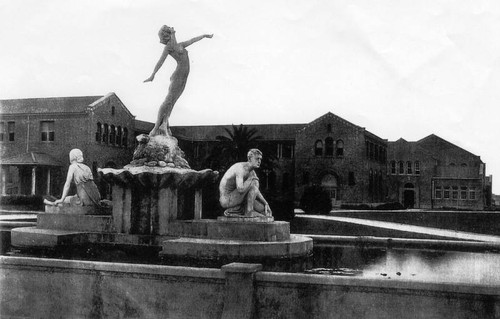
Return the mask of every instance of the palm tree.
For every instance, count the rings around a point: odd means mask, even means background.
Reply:
[[[217,136],[216,139],[221,142],[222,150],[222,156],[227,162],[232,163],[239,161],[245,161],[248,150],[254,147],[257,147],[258,142],[262,139],[262,136],[256,135],[258,131],[254,128],[249,129],[249,128],[241,124],[238,126],[232,125],[232,130],[225,128],[227,136]]]

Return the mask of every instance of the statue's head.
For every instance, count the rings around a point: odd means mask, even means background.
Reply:
[[[250,149],[247,154],[248,162],[255,168],[259,168],[261,164],[262,158],[262,152],[258,149]]]
[[[172,34],[173,33],[175,32],[173,28],[166,25],[163,25],[160,29],[158,33],[159,38],[161,43],[166,45],[171,38]]]
[[[83,154],[81,150],[79,149],[72,149],[69,154],[70,163],[76,162],[79,163],[83,162]]]

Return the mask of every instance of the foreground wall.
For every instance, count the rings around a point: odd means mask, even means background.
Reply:
[[[255,265],[239,264],[229,270],[147,265],[140,265],[8,257],[0,257],[0,317],[77,318],[222,318],[251,318],[252,311],[256,318],[481,318],[500,318],[500,286],[489,286],[426,283],[300,274],[261,272]]]

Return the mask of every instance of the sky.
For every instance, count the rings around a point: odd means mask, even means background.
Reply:
[[[123,0],[0,0],[0,99],[102,95],[114,92],[137,119],[154,122],[159,106],[167,94],[170,77],[176,62],[169,56],[153,82],[142,83],[150,76],[163,48],[158,39],[158,29],[164,24],[175,27],[178,42],[204,34],[214,34],[213,39],[204,39],[188,47],[191,69],[186,89],[175,106],[170,119],[171,125],[209,125],[230,124],[307,123],[326,113],[331,112],[392,142],[400,138],[413,141],[435,134],[479,156],[486,165],[487,175],[493,175],[493,193],[500,194],[500,153],[498,139],[500,131],[498,106],[500,99],[500,1],[386,0],[375,1],[311,0],[276,0],[260,1],[222,0],[217,1],[199,0],[180,1],[150,0],[137,1]]]

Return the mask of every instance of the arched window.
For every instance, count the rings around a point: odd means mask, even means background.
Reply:
[[[396,174],[396,161],[394,160],[392,160],[390,165],[391,174]]]
[[[452,162],[448,165],[451,166],[453,167],[457,165],[456,164]]]
[[[419,175],[420,173],[420,163],[419,161],[415,161],[414,165],[415,173],[415,174]]]
[[[117,134],[116,132],[116,144],[119,146],[123,145],[122,144],[122,130],[121,126],[118,126],[116,130]]]
[[[325,156],[333,156],[334,152],[334,142],[333,138],[329,137],[328,136],[325,140]]]
[[[111,115],[115,115],[115,106],[112,106],[111,109]]]
[[[97,124],[97,125],[95,138],[97,142],[101,142],[102,140],[102,125],[99,121]]]
[[[369,181],[368,190],[369,194],[372,198],[373,199],[374,182],[374,178],[373,171],[374,170],[370,169],[369,174]]]
[[[116,130],[114,125],[111,125],[110,128],[110,144],[114,145],[116,141]]]
[[[126,149],[128,146],[128,130],[127,128],[123,128],[123,133],[122,144]]]
[[[461,167],[467,167],[467,164],[465,163],[461,163]]]
[[[109,128],[108,124],[105,123],[104,126],[104,130],[102,138],[102,140],[104,143],[108,143],[109,139]]]
[[[317,140],[315,143],[315,147],[314,152],[315,152],[315,156],[322,156],[323,154],[323,142],[321,140]]]
[[[404,163],[403,161],[399,161],[399,174],[404,174]]]
[[[412,163],[411,161],[407,161],[407,174],[413,174],[412,169]]]
[[[342,140],[338,140],[336,143],[336,156],[338,156],[340,157],[344,155],[344,144]]]

